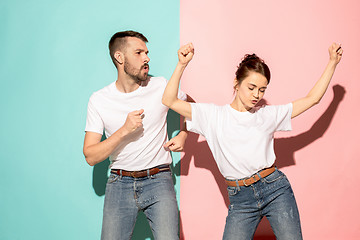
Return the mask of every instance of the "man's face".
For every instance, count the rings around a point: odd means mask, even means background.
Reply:
[[[150,60],[148,56],[148,50],[145,42],[135,37],[128,37],[126,45],[124,52],[124,69],[125,73],[137,82],[146,80],[149,72],[149,67],[148,63]]]

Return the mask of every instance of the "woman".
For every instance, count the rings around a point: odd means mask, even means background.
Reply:
[[[223,239],[252,239],[262,217],[266,216],[269,221],[277,239],[302,239],[300,220],[296,202],[290,185],[285,175],[274,166],[275,158],[273,146],[273,132],[291,130],[291,119],[299,115],[319,102],[323,96],[329,84],[337,65],[340,61],[343,51],[339,44],[334,43],[329,48],[330,59],[322,75],[308,94],[304,97],[286,105],[254,107],[263,97],[270,80],[270,71],[267,65],[258,57],[254,54],[245,56],[237,69],[234,83],[235,97],[231,104],[220,106],[212,104],[190,103],[177,99],[177,93],[181,76],[187,65],[193,57],[194,51],[193,45],[190,43],[180,48],[178,52],[179,61],[173,74],[167,85],[162,100],[165,105],[187,118],[187,126],[189,130],[203,135],[206,139],[219,168],[228,186],[228,193],[230,202]]]

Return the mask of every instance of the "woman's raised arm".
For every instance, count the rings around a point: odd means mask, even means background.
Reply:
[[[187,65],[191,60],[194,54],[194,48],[191,42],[188,44],[183,46],[178,50],[178,54],[179,60],[177,65],[169,81],[168,82],[163,95],[162,103],[168,107],[186,118],[191,119],[191,107],[190,103],[181,100],[177,98],[180,79]]]
[[[320,102],[321,99],[325,93],[327,89],[331,79],[335,71],[337,65],[340,61],[342,56],[343,50],[339,44],[333,43],[329,48],[329,52],[330,58],[328,63],[323,73],[320,78],[309,92],[306,97],[297,100],[293,102],[293,106],[292,117],[293,118],[299,115],[307,110],[316,104]]]

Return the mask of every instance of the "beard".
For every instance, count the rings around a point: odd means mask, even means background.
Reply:
[[[140,69],[137,69],[135,68],[126,61],[125,60],[124,66],[124,70],[127,75],[131,77],[134,81],[139,82],[141,82],[147,80],[148,74],[148,72],[146,72],[142,73],[142,71],[146,66],[149,70],[149,66],[146,62]]]

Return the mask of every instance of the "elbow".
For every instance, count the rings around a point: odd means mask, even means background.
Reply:
[[[163,97],[162,100],[162,104],[170,108],[171,104],[171,102],[165,97]]]
[[[85,159],[87,163],[91,166],[94,166],[95,164],[95,163],[92,158],[85,156]]]
[[[165,99],[163,97],[162,100],[162,104],[166,106],[167,106],[167,103]]]
[[[309,96],[308,95],[309,102],[311,107],[320,103],[321,99],[321,97]]]
[[[85,157],[86,161],[90,166],[94,166],[96,163],[94,161],[93,162],[91,158],[89,158]]]
[[[86,162],[91,166],[94,166],[96,164],[96,160],[95,162],[94,158],[90,157],[88,152],[87,149],[84,149],[83,152]]]
[[[318,99],[313,99],[312,104],[312,106],[319,104],[321,100],[321,98],[316,98]]]
[[[312,105],[313,106],[314,106],[320,103],[320,100],[316,101],[314,101]]]

